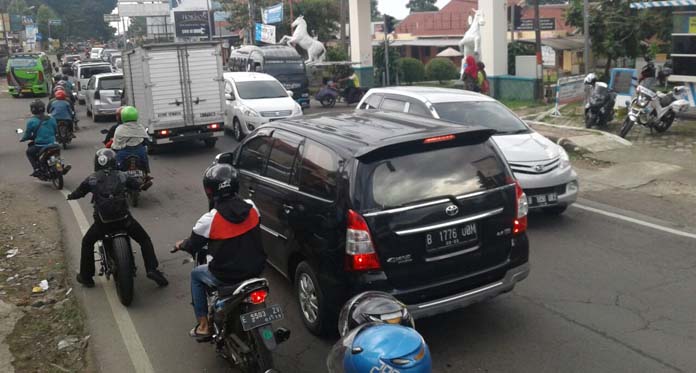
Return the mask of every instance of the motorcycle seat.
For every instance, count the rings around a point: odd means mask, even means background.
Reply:
[[[234,293],[237,292],[238,294],[246,291],[253,290],[253,288],[264,287],[268,286],[267,280],[262,278],[251,278],[238,283],[226,283],[216,287],[217,292],[219,297],[225,297],[235,295]]]
[[[46,156],[49,156],[55,153],[60,151],[60,145],[56,144],[51,144],[53,145],[49,145],[42,148],[39,154],[39,157],[42,158]]]
[[[663,107],[665,107],[669,105],[673,102],[673,98],[672,95],[668,94],[662,94],[662,96],[659,96],[660,101],[660,105]]]

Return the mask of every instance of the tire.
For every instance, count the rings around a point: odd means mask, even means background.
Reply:
[[[60,174],[56,177],[51,179],[53,185],[56,189],[57,190],[62,190],[64,185],[64,179],[62,174]]]
[[[238,118],[234,118],[233,123],[233,137],[238,141],[242,141],[245,136],[241,129],[241,124]]]
[[[332,318],[328,315],[326,299],[322,290],[319,284],[318,279],[308,262],[304,261],[297,266],[295,273],[294,288],[298,303],[300,316],[307,329],[313,334],[319,336],[325,336],[336,330],[336,322],[331,322]]]
[[[217,140],[217,139],[213,138],[215,139],[208,139],[204,140],[205,147],[211,149],[215,147]]]
[[[585,127],[589,129],[590,128],[591,128],[593,124],[592,122],[593,122],[590,116],[586,112],[585,117]]]
[[[129,191],[127,194],[129,204],[133,207],[138,207],[139,201],[139,191]]]
[[[91,109],[90,111],[88,107],[86,110],[86,114],[88,117],[92,117],[93,115]]]
[[[273,368],[273,360],[271,352],[265,345],[259,332],[251,331],[249,334],[251,335],[249,339],[255,346],[252,348],[255,353],[256,363],[256,368],[255,372],[265,372]]]
[[[671,127],[674,122],[675,118],[675,114],[674,113],[670,113],[661,121],[654,127],[655,129],[658,133],[662,133],[666,131]]]
[[[134,269],[133,258],[129,239],[125,236],[116,236],[112,242],[112,252],[114,263],[113,273],[116,286],[117,294],[121,303],[125,306],[129,306],[132,301],[134,293],[134,288],[133,267]]]
[[[557,216],[562,214],[567,210],[567,206],[563,205],[565,206],[556,206],[545,208],[542,210],[545,214]]]
[[[327,96],[329,97],[322,98],[322,100],[320,102],[323,108],[332,108],[334,107],[336,102],[336,98],[332,96]]]
[[[634,124],[633,120],[632,122],[628,117],[624,120],[624,122],[619,133],[620,137],[625,138],[628,134],[632,128]]]

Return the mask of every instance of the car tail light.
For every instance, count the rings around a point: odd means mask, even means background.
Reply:
[[[259,304],[264,303],[266,298],[268,294],[267,290],[257,290],[252,292],[247,299],[247,302],[250,303],[255,304]]]
[[[165,129],[157,131],[157,134],[160,136],[167,136],[171,134],[171,131],[167,130],[168,129]]]
[[[100,94],[98,90],[96,90],[94,94],[94,99],[100,99]]]
[[[206,127],[210,130],[216,131],[221,129],[221,128],[220,124],[216,123],[212,123],[214,124],[210,124]]]
[[[43,82],[44,80],[44,76],[43,72],[39,71],[38,74],[38,78],[39,82]]]
[[[527,221],[528,209],[529,209],[527,197],[517,180],[514,180],[515,185],[516,201],[515,217],[513,223],[513,234],[516,235],[526,232],[527,227],[528,219]]]
[[[362,216],[353,210],[349,210],[347,217],[346,254],[346,260],[345,264],[346,270],[353,271],[374,270],[380,268],[380,264],[379,259],[375,251],[371,236],[366,222]]]
[[[446,135],[444,136],[440,136],[428,138],[423,141],[424,144],[428,144],[440,142],[455,140],[455,135]]]

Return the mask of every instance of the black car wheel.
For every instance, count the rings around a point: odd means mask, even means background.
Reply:
[[[329,334],[331,330],[336,328],[335,323],[331,324],[326,312],[327,308],[326,301],[316,275],[308,262],[304,261],[297,266],[295,273],[295,291],[299,306],[300,315],[305,325],[312,334],[319,335],[325,335]]]
[[[233,123],[233,134],[234,138],[238,141],[241,141],[244,137],[244,135],[241,128],[241,124],[238,118],[234,118]]]

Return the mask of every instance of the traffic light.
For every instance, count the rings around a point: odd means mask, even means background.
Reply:
[[[395,28],[396,24],[396,19],[393,17],[386,14],[384,14],[384,27],[385,33],[389,34],[393,32]]]

